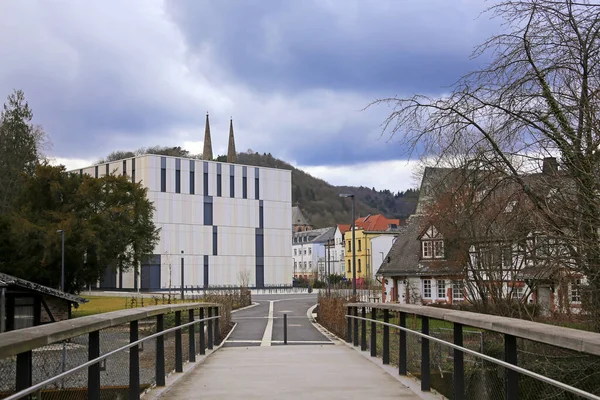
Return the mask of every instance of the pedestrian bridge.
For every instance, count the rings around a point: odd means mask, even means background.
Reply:
[[[255,306],[230,313],[218,304],[192,303],[138,308],[79,318],[0,334],[0,398],[72,399],[129,398],[161,399],[223,398],[230,396],[267,399],[294,398],[342,398],[346,399],[385,398],[415,399],[420,398],[489,399],[580,398],[599,399],[599,385],[594,377],[600,352],[600,334],[506,318],[424,306],[371,303],[347,303],[345,321],[326,321],[343,339],[314,323],[311,311],[318,300],[312,295],[267,295],[255,297]],[[561,364],[562,376],[554,376],[553,364]],[[575,371],[565,372],[564,365],[571,365]],[[588,371],[588,378],[576,370]]]

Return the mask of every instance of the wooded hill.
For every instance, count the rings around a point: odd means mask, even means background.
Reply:
[[[261,166],[292,170],[292,199],[293,205],[299,205],[305,215],[315,228],[333,226],[338,223],[345,223],[350,224],[352,220],[351,211],[351,200],[338,197],[340,193],[354,193],[356,197],[356,216],[364,216],[371,214],[383,214],[387,217],[405,219],[415,211],[418,197],[418,190],[410,189],[405,192],[392,193],[388,190],[378,191],[374,188],[342,186],[334,186],[321,179],[315,177],[285,162],[274,157],[270,154],[246,153],[239,153],[237,157],[238,163],[259,166]]]
[[[269,153],[260,154],[250,150],[237,154],[237,163],[250,165],[292,170],[292,203],[299,206],[314,228],[328,227],[340,223],[350,224],[352,220],[351,211],[351,200],[338,197],[340,193],[354,193],[356,197],[356,217],[372,214],[382,214],[389,218],[398,218],[404,220],[415,211],[418,197],[418,190],[410,189],[404,192],[393,193],[389,190],[378,191],[374,188],[362,187],[334,186],[301,170],[294,167],[288,163],[274,157]],[[183,157],[191,157],[200,159],[201,155],[192,155],[186,150],[179,147],[167,147],[156,146],[133,151],[115,151],[99,162],[112,161],[147,153]],[[226,155],[216,157],[216,161],[226,162]]]

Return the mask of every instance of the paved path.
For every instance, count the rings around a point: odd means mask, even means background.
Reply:
[[[261,305],[234,313],[234,319],[238,324],[226,344],[191,371],[187,373],[163,394],[162,399],[223,399],[227,398],[260,399],[361,399],[419,399],[419,397],[404,386],[393,377],[358,352],[339,342],[333,342],[313,326],[306,315],[308,309],[316,303],[316,296],[304,296],[299,298],[291,296],[253,296],[253,301],[258,301]],[[288,314],[289,333],[288,342],[301,345],[280,345],[283,339],[282,324],[284,312]]]
[[[287,314],[288,328],[288,345],[309,344],[334,344],[330,340],[317,330],[307,318],[307,310],[317,303],[317,295],[266,295],[264,296],[253,296],[253,301],[259,303],[259,305],[248,309],[239,311],[233,314],[232,318],[237,325],[224,347],[242,347],[283,345],[284,335],[283,328],[284,314]]]

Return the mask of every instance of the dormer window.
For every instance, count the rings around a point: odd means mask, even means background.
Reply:
[[[422,259],[440,259],[445,257],[444,243],[443,238],[434,226],[429,227],[421,237],[422,251]]]

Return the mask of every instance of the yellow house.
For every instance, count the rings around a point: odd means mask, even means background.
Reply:
[[[361,284],[370,279],[374,279],[374,273],[379,266],[379,257],[383,258],[382,253],[387,254],[398,232],[394,231],[366,231],[357,227],[355,231],[356,255],[356,272],[357,284]],[[345,275],[348,280],[352,281],[352,231],[350,230],[344,234],[345,248]],[[373,239],[377,238],[382,236],[388,236],[390,240],[381,248],[374,249],[373,243]]]

